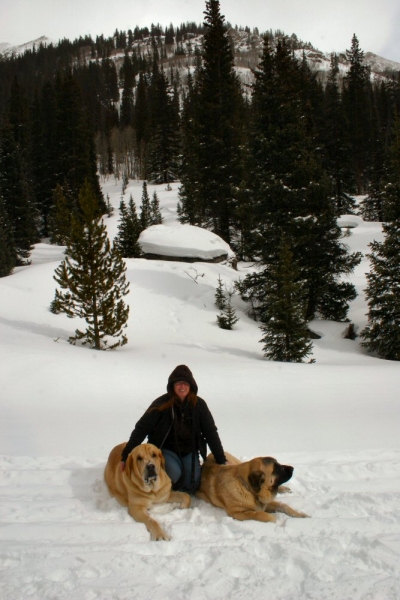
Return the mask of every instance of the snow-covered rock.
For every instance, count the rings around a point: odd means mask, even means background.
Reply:
[[[352,215],[343,215],[337,219],[337,223],[340,228],[355,228],[363,224],[364,221],[363,221],[362,217],[355,215],[350,214]]]
[[[155,225],[148,228],[141,233],[139,239],[139,243],[144,253],[146,258],[161,258],[168,260],[184,260],[188,262],[200,261],[213,262],[217,262],[234,257],[234,253],[226,242],[216,234],[202,228],[186,224],[174,223]]]

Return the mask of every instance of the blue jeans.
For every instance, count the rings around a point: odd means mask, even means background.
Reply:
[[[190,493],[199,488],[201,476],[201,468],[198,454],[196,453],[194,457],[194,490],[191,483],[192,476],[192,460],[193,454],[191,453],[183,457],[180,457],[173,452],[167,449],[163,449],[162,451],[165,458],[165,469],[173,484],[178,484],[178,489]]]

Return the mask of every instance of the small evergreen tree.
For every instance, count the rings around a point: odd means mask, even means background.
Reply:
[[[227,299],[225,308],[221,312],[217,317],[217,321],[220,328],[228,330],[232,330],[234,324],[238,322],[238,317],[236,316],[236,312],[234,308],[231,303],[231,294],[229,294]]]
[[[128,185],[129,184],[129,180],[128,175],[126,170],[124,170],[122,180],[122,196],[124,196]]]
[[[365,341],[361,344],[371,352],[375,352],[382,358],[390,360],[400,360],[400,225],[400,220],[382,225],[386,238],[383,243],[375,241],[369,245],[373,251],[369,256],[371,263],[371,271],[367,275],[368,285],[366,291],[369,308],[367,325],[360,335]]]
[[[79,206],[81,213],[81,219],[73,215],[71,233],[66,252],[67,257],[55,271],[54,279],[64,291],[56,290],[55,297],[50,307],[53,313],[65,313],[69,318],[80,317],[86,321],[88,328],[84,331],[76,330],[74,336],[69,337],[69,342],[74,344],[79,340],[97,350],[113,349],[128,342],[123,330],[127,327],[129,309],[122,299],[128,292],[128,284],[125,277],[126,267],[114,244],[111,248],[106,231],[106,227],[100,216],[99,204],[91,185],[86,181],[79,194]],[[119,338],[113,343],[109,345],[109,338]]]
[[[371,174],[368,186],[368,193],[360,204],[360,214],[365,221],[383,221],[383,194],[382,173],[377,170],[374,165],[371,170]]]
[[[144,181],[142,188],[142,198],[141,196],[142,203],[140,207],[140,222],[142,231],[151,225],[151,206],[150,199],[147,188],[147,181]]]
[[[163,220],[161,214],[159,200],[158,196],[156,192],[154,192],[150,206],[150,224],[153,225],[161,224]]]
[[[128,258],[136,258],[141,256],[142,252],[138,240],[141,230],[138,217],[137,216],[135,204],[131,194],[130,197],[128,208],[122,199],[120,205],[120,220],[118,226],[118,233],[114,242],[121,256]]]
[[[228,291],[224,289],[224,285],[219,275],[218,280],[218,285],[216,289],[215,298],[215,303],[217,307],[220,311],[220,313],[217,317],[217,323],[220,328],[228,330],[232,330],[234,324],[238,322],[239,319],[236,315],[236,311],[232,305],[231,300],[233,293],[232,291]]]
[[[110,200],[109,196],[107,193],[106,200],[106,213],[108,217],[109,217],[113,216],[114,212],[114,208],[111,203]]]
[[[264,286],[265,300],[261,316],[263,337],[260,341],[264,344],[263,349],[264,356],[268,359],[285,362],[302,362],[311,353],[312,347],[305,321],[305,297],[303,283],[298,281],[298,270],[293,262],[293,255],[286,241],[282,238],[279,248],[277,262],[269,266],[265,271]]]
[[[218,281],[218,285],[216,289],[215,296],[215,304],[220,311],[224,310],[226,306],[226,294],[224,289],[224,285],[221,279],[220,275],[219,274]]]

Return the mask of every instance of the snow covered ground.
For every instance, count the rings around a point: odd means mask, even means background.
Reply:
[[[217,328],[214,293],[219,275],[229,285],[249,267],[241,264],[238,273],[222,264],[127,260],[131,308],[127,346],[109,353],[68,345],[67,339],[79,323],[48,311],[56,287],[52,275],[63,257],[62,248],[38,243],[32,255],[32,266],[17,269],[12,276],[0,279],[0,354],[2,382],[0,432],[0,600],[148,600],[265,600],[400,600],[400,365],[368,356],[357,341],[342,339],[346,324],[314,320],[311,327],[323,336],[314,342],[315,364],[284,364],[262,359],[258,325],[245,315],[243,302],[236,295],[233,300],[240,320],[232,332]],[[173,541],[152,543],[144,526],[133,521],[124,508],[109,497],[101,476],[110,448],[127,439],[135,423],[152,400],[165,391],[168,374],[180,363],[189,365],[215,417],[225,449],[243,459],[266,454],[295,467],[286,503],[312,516],[299,521],[279,514],[277,524],[234,521],[221,510],[195,499],[187,511],[164,506],[154,511]],[[380,225],[351,217],[352,233],[345,240],[352,249],[366,252],[369,241],[382,238]],[[349,316],[360,330],[366,322],[366,305],[363,293],[368,262],[365,257],[352,276],[360,295],[351,305]],[[170,191],[149,186],[150,195],[157,188],[165,224],[176,221],[177,185]],[[119,205],[122,185],[110,179],[103,184],[115,208]],[[129,185],[124,199],[132,193],[139,208],[142,188],[140,182]],[[117,232],[118,211],[107,222],[110,238]]]

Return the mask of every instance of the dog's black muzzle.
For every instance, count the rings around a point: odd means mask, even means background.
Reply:
[[[294,468],[291,466],[276,464],[274,468],[274,475],[276,476],[275,483],[276,486],[282,485],[284,483],[290,480],[293,474]]]
[[[144,478],[145,483],[148,484],[156,480],[158,476],[157,472],[156,467],[153,463],[149,462],[145,467]]]

